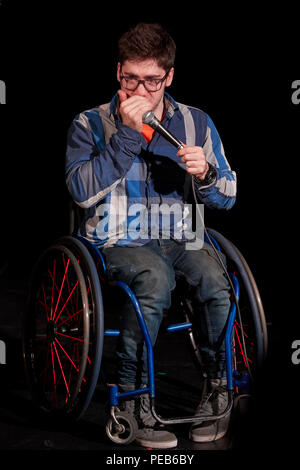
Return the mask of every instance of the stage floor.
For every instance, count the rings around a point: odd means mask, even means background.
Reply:
[[[104,429],[107,415],[105,409],[107,398],[105,386],[99,382],[97,386],[91,403],[84,416],[78,421],[72,424],[55,420],[50,420],[36,411],[30,398],[24,375],[21,339],[22,315],[25,307],[26,297],[27,275],[16,280],[16,275],[10,276],[9,269],[6,276],[2,271],[0,290],[0,338],[6,344],[6,364],[0,364],[1,389],[0,394],[0,449],[9,451],[18,450],[45,451],[92,451],[101,452],[109,456],[145,450],[133,443],[125,447],[114,445],[106,436]],[[199,380],[199,372],[194,366],[181,331],[170,335],[167,340],[163,334],[155,348],[156,372],[157,409],[162,416],[180,416],[194,413],[201,391],[201,380]],[[242,449],[255,445],[261,446],[259,431],[261,425],[256,418],[260,419],[261,403],[256,407],[251,400],[244,398],[239,401],[234,411],[230,430],[224,438],[212,443],[200,444],[191,442],[188,437],[189,425],[176,425],[172,428],[178,438],[178,447],[171,452],[183,453],[188,452],[197,453],[202,450],[215,451]],[[113,348],[108,348],[107,359],[113,361]],[[268,416],[265,406],[263,401],[264,414]]]

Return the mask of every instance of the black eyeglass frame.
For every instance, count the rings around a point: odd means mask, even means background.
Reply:
[[[137,82],[137,84],[135,88],[129,88],[125,86],[123,87],[126,89],[131,91],[135,91],[141,83],[148,92],[155,92],[160,90],[162,86],[162,83],[166,80],[171,69],[169,69],[165,75],[160,79],[153,79],[151,80],[147,79],[143,79],[143,80],[135,78],[131,78],[132,80],[136,80]],[[155,81],[159,87],[155,90],[149,90],[146,85],[147,84],[145,83],[150,81]],[[124,77],[126,76],[120,74],[120,81],[128,79],[130,79],[130,77]]]

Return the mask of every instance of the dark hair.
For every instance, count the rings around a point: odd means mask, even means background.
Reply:
[[[148,59],[155,59],[160,67],[167,71],[174,65],[176,48],[175,42],[169,34],[160,24],[140,23],[123,34],[118,42],[119,56],[119,60],[122,65],[127,60],[131,60],[142,61]]]

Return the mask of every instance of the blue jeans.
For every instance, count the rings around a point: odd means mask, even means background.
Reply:
[[[188,295],[191,299],[200,330],[202,359],[204,363],[205,370],[209,376],[221,378],[226,376],[225,361],[224,340],[219,348],[219,339],[226,322],[230,305],[230,286],[213,250],[209,244],[204,243],[203,248],[199,250],[186,250],[184,245],[171,239],[152,240],[145,245],[137,247],[113,247],[104,249],[103,254],[106,260],[108,277],[113,280],[121,280],[131,287],[139,302],[154,346],[163,315],[163,311],[169,309],[171,305],[171,293],[179,279],[186,283]],[[138,387],[142,384],[147,384],[147,370],[146,349],[133,307],[128,303],[123,313],[119,339],[117,349],[119,384],[134,384]]]

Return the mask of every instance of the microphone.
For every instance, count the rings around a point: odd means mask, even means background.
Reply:
[[[158,119],[157,119],[152,110],[151,110],[144,113],[142,119],[143,123],[148,125],[159,132],[159,133],[173,145],[178,149],[183,148],[183,146],[181,142],[175,137],[163,126],[162,125]]]

